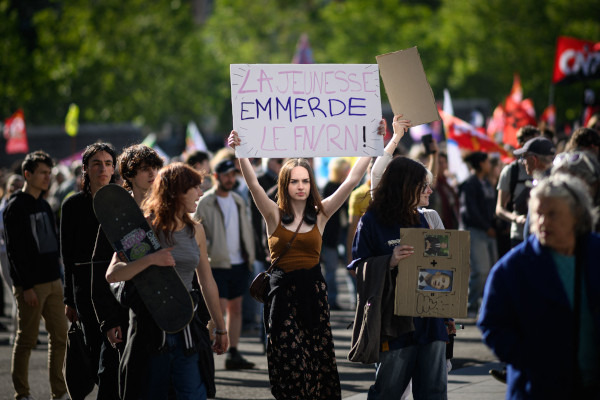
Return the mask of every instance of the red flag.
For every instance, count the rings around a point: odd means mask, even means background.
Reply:
[[[7,154],[25,153],[29,153],[29,148],[26,133],[24,117],[23,111],[19,109],[9,118],[5,120],[4,131],[4,137],[7,141],[5,150]]]
[[[583,124],[584,125],[582,126],[587,127],[589,121],[593,115],[599,112],[600,112],[600,106],[588,105],[584,108],[582,119]]]
[[[540,118],[540,123],[544,123],[547,127],[553,130],[554,130],[556,121],[556,113],[555,106],[553,105],[549,105],[543,112]]]
[[[537,123],[535,116],[535,112],[532,101],[529,99],[522,100],[522,89],[519,76],[515,73],[514,77],[513,86],[509,95],[506,99],[504,106],[505,120],[503,130],[503,143],[510,145],[515,148],[519,147],[516,137],[518,129],[526,125],[536,125]]]
[[[491,153],[495,152],[500,153],[503,159],[511,157],[507,151],[494,141],[489,138],[485,133],[480,131],[465,121],[439,110],[441,116],[446,129],[447,138],[455,141],[461,149],[486,152]]]
[[[309,43],[308,35],[304,33],[301,36],[297,44],[295,53],[292,60],[292,63],[297,64],[313,64],[314,62],[312,55],[312,50]]]
[[[600,42],[596,42],[566,37],[558,37],[556,53],[554,62],[553,83],[567,83],[579,80],[600,78]]]
[[[504,109],[501,104],[494,109],[492,117],[489,121],[487,128],[487,133],[489,137],[495,140],[499,134],[498,140],[501,140],[504,128],[506,115]]]

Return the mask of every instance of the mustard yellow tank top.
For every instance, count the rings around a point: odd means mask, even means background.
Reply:
[[[290,248],[284,255],[276,266],[286,272],[302,269],[310,269],[319,263],[322,238],[316,223],[311,230],[307,232],[297,234]],[[287,245],[295,232],[287,229],[282,225],[280,221],[276,229],[268,239],[268,244],[272,260],[274,260],[280,255]]]

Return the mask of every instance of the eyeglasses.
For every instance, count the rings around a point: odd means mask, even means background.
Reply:
[[[526,154],[521,155],[518,160],[522,163],[524,163],[528,157],[534,156],[535,158],[535,154],[528,153],[524,153]]]

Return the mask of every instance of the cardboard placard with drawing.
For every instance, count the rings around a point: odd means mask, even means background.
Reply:
[[[446,317],[453,318],[466,317],[467,313],[468,285],[470,270],[469,256],[470,248],[470,238],[469,231],[421,229],[412,228],[400,230],[401,243],[414,247],[414,255],[401,261],[397,276],[395,300],[395,315],[426,317]]]

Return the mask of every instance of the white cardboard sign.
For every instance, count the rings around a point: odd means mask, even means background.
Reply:
[[[266,157],[377,156],[383,154],[383,137],[376,133],[382,116],[378,64],[232,64],[230,68],[233,127],[240,137],[242,144],[236,148],[237,157]]]

